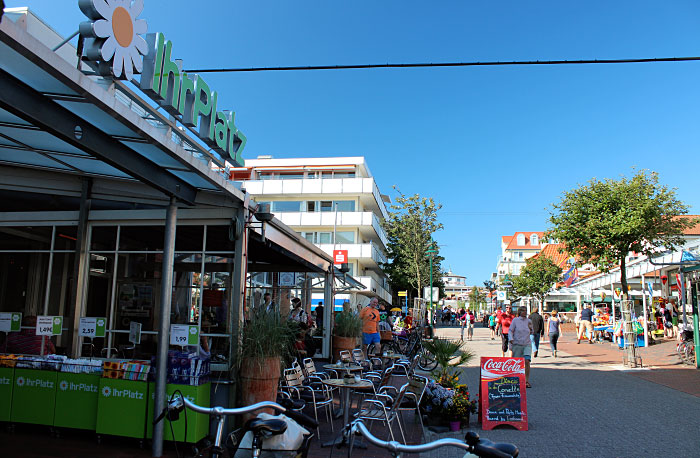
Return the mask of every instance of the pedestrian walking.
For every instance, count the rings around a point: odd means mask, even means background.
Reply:
[[[504,357],[509,348],[509,329],[513,319],[516,317],[512,312],[512,308],[510,304],[506,306],[506,311],[499,316],[498,321],[498,329],[500,329],[502,342],[502,357]]]
[[[489,319],[488,325],[491,331],[491,340],[494,340],[496,335],[496,315],[494,314],[490,314]]]
[[[532,323],[533,331],[531,337],[532,353],[533,357],[537,357],[540,341],[540,337],[544,335],[544,320],[538,312],[538,307],[534,307],[532,312],[529,317]]]
[[[584,331],[588,334],[589,344],[593,344],[593,332],[592,319],[593,313],[591,309],[591,305],[589,302],[581,312],[580,317],[580,322],[578,336],[577,344],[580,344]]]
[[[547,324],[550,347],[554,358],[557,358],[557,344],[559,337],[563,335],[561,328],[561,322],[559,318],[557,310],[553,310]]]
[[[512,319],[508,333],[508,339],[509,347],[512,353],[512,357],[517,358],[524,358],[525,362],[525,368],[526,388],[532,388],[529,381],[530,371],[530,363],[532,351],[532,345],[530,337],[533,332],[532,322],[527,318],[527,308],[521,305],[518,309],[518,316]]]
[[[467,322],[468,330],[468,340],[473,340],[474,327],[475,321],[475,316],[472,310],[468,310],[467,314],[465,316],[465,321]]]
[[[467,321],[468,321],[468,316],[465,311],[465,313],[459,318],[460,324],[460,341],[464,341],[464,333]]]

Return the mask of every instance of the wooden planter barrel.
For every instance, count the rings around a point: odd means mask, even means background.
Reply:
[[[240,373],[242,400],[242,405],[250,405],[258,402],[267,401],[276,401],[280,375],[280,357],[268,357],[264,358],[245,358],[242,360]],[[253,414],[252,417],[263,411],[273,414],[276,413],[271,409],[264,409]]]
[[[343,337],[333,335],[333,347],[332,345],[333,352],[333,356],[332,361],[337,361],[340,359],[339,355],[341,350],[347,350],[352,351],[357,345],[358,341],[358,337]]]

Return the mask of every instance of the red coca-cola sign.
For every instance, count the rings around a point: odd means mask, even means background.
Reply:
[[[523,358],[488,357],[481,357],[481,364],[479,394],[479,417],[484,430],[489,430],[498,425],[510,425],[520,430],[528,430],[528,421],[526,397],[525,366]]]
[[[524,370],[524,359],[520,358],[487,358],[482,364],[482,369],[488,370],[489,372],[512,373],[520,372]]]

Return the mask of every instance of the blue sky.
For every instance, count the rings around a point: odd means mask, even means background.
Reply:
[[[467,277],[467,283],[480,285],[495,269],[502,235],[547,229],[547,207],[559,199],[561,193],[593,178],[631,176],[634,167],[658,171],[662,182],[678,189],[678,197],[689,205],[692,213],[700,213],[700,191],[697,178],[700,164],[700,62],[646,64],[357,70],[207,75],[206,81],[219,92],[219,107],[236,110],[237,125],[248,137],[244,159],[267,153],[278,157],[365,156],[382,192],[394,197],[393,184],[406,193],[432,197],[444,206],[440,213],[445,229],[437,234],[446,269]],[[462,61],[567,60],[687,56],[700,56],[700,4],[696,1],[389,1],[146,1],[141,18],[148,19],[149,31],[162,31],[173,43],[173,55],[183,59],[186,68]],[[28,6],[66,37],[84,19],[74,0],[6,0],[7,6]]]

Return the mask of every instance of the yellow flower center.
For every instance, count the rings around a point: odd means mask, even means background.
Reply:
[[[127,10],[122,7],[116,7],[112,17],[112,25],[114,36],[121,47],[128,47],[131,43],[133,39],[133,23]]]

